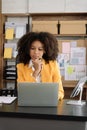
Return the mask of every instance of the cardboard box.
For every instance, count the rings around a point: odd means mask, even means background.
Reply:
[[[32,21],[32,31],[37,32],[45,31],[43,32],[49,32],[53,34],[58,34],[58,21]]]
[[[82,21],[78,20],[79,21],[62,21],[58,22],[60,23],[60,34],[86,34],[86,21]]]

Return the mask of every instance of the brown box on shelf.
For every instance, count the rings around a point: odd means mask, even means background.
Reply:
[[[36,31],[35,32],[37,31],[38,32],[42,31],[49,32],[53,34],[58,34],[58,21],[32,21],[32,31]]]
[[[76,21],[76,20],[72,21],[62,21],[58,22],[60,23],[60,34],[86,34],[86,20],[81,21],[81,20]]]

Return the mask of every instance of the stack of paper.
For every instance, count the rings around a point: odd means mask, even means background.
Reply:
[[[17,97],[10,97],[4,96],[0,96],[0,103],[2,103],[9,104],[13,102]]]
[[[16,79],[17,75],[16,74],[16,70],[15,65],[8,65],[10,66],[6,66],[4,70],[4,79],[10,79],[11,80],[12,79]]]

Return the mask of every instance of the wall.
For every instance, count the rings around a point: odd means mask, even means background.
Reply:
[[[87,12],[87,0],[76,0],[78,1],[74,0],[50,0],[52,1],[48,0],[43,0],[45,1],[39,0],[2,0],[2,13],[59,13],[74,12],[74,13],[81,12]]]

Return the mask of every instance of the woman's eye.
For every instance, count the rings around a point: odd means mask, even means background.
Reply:
[[[43,48],[39,48],[37,49],[32,47],[29,49],[34,50],[43,51]]]
[[[36,49],[32,47],[31,50],[32,50]]]
[[[43,48],[40,48],[39,51],[43,51]]]

